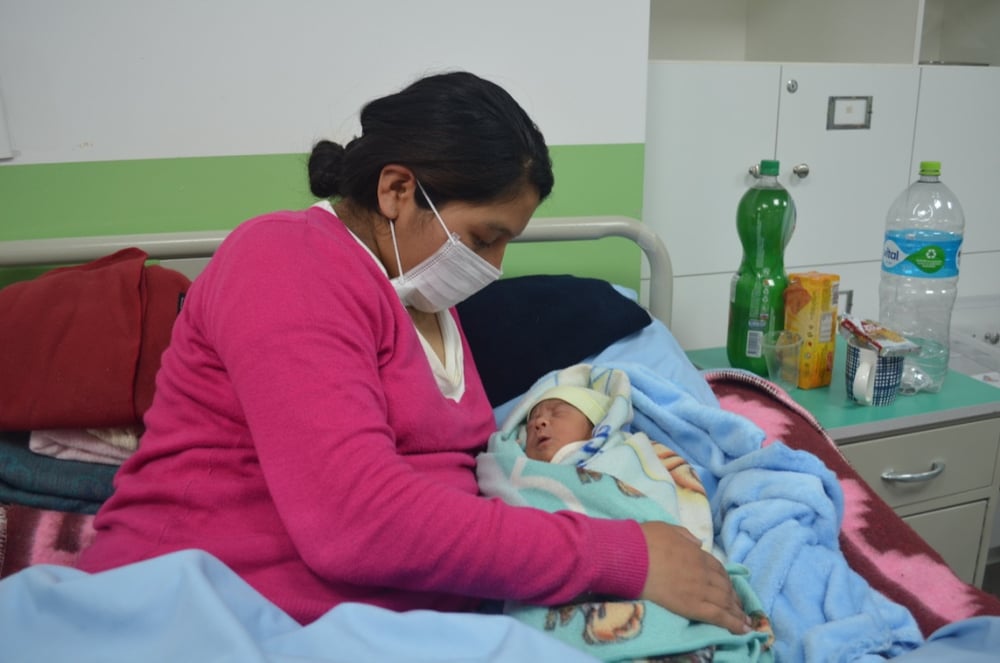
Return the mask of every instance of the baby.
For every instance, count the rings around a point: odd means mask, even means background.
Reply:
[[[512,409],[499,429],[491,436],[487,451],[477,458],[477,476],[483,494],[517,504],[551,511],[572,510],[600,517],[665,520],[686,528],[700,540],[703,548],[726,562],[714,543],[711,509],[704,487],[693,467],[675,452],[631,427],[634,413],[628,376],[622,371],[579,365],[562,370],[554,384],[537,384]],[[607,597],[588,596],[564,605],[548,608],[512,602],[506,603],[504,612],[606,660],[707,660],[736,656],[740,660],[772,660],[768,650],[773,638],[766,614],[748,582],[744,567],[726,564],[731,578],[756,632],[741,637],[704,624],[690,623],[658,605],[638,600],[612,600]]]
[[[612,402],[612,397],[593,389],[578,386],[558,385],[542,393],[531,407],[526,423],[525,455],[530,459],[553,463],[566,462],[577,451],[583,448],[594,435],[596,427],[606,416]],[[694,468],[675,452],[661,443],[652,441],[653,450],[674,481],[677,491],[679,518],[682,524],[701,540],[704,549],[711,552],[713,535],[710,507],[705,489]]]

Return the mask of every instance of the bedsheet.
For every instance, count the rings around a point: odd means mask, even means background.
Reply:
[[[14,663],[42,661],[175,663],[186,660],[201,663],[328,663],[453,661],[513,663],[536,660],[582,663],[596,660],[503,615],[455,614],[420,611],[398,613],[362,604],[344,604],[333,609],[313,623],[303,627],[244,582],[217,559],[202,551],[186,550],[93,575],[62,566],[35,565],[0,582],[0,659]]]
[[[397,613],[361,604],[340,605],[309,626],[301,626],[251,588],[211,555],[192,549],[93,575],[64,566],[38,565],[0,581],[0,656],[5,662],[72,661],[79,663],[174,663],[187,660],[203,663],[299,663],[414,662],[522,663],[526,661],[595,662],[592,657],[502,615],[449,614],[424,611]],[[931,635],[923,646],[897,659],[902,663],[957,661],[976,663],[995,660],[1000,647],[1000,617],[979,617],[950,624]],[[824,663],[838,659],[816,658]]]

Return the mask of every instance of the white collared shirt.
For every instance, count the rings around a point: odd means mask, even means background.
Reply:
[[[445,357],[443,363],[431,345],[417,329],[417,332],[439,389],[444,396],[456,402],[461,399],[465,389],[464,374],[464,353],[456,321],[448,310],[436,313],[438,323],[442,333]],[[345,225],[347,229],[358,243],[369,255],[382,272],[389,278],[385,267],[371,249]],[[336,212],[328,200],[323,200],[312,205],[323,209],[336,216]]]

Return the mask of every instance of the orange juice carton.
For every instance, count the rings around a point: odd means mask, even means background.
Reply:
[[[784,293],[785,309],[785,329],[799,333],[803,340],[799,358],[799,388],[808,389],[830,385],[832,377],[838,321],[839,275],[812,271],[788,274],[788,284]]]

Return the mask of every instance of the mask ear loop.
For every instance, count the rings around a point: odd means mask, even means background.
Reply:
[[[448,241],[453,243],[457,241],[450,230],[447,227],[433,202],[432,202],[423,186],[419,180],[415,180],[417,185],[426,201],[430,207],[432,211],[444,230],[445,230]]]
[[[405,282],[406,280],[401,264],[400,255],[398,250],[398,246],[394,230],[394,220],[389,220],[390,230],[394,250],[395,258],[397,262],[397,268],[399,272],[399,278],[401,282]]]

